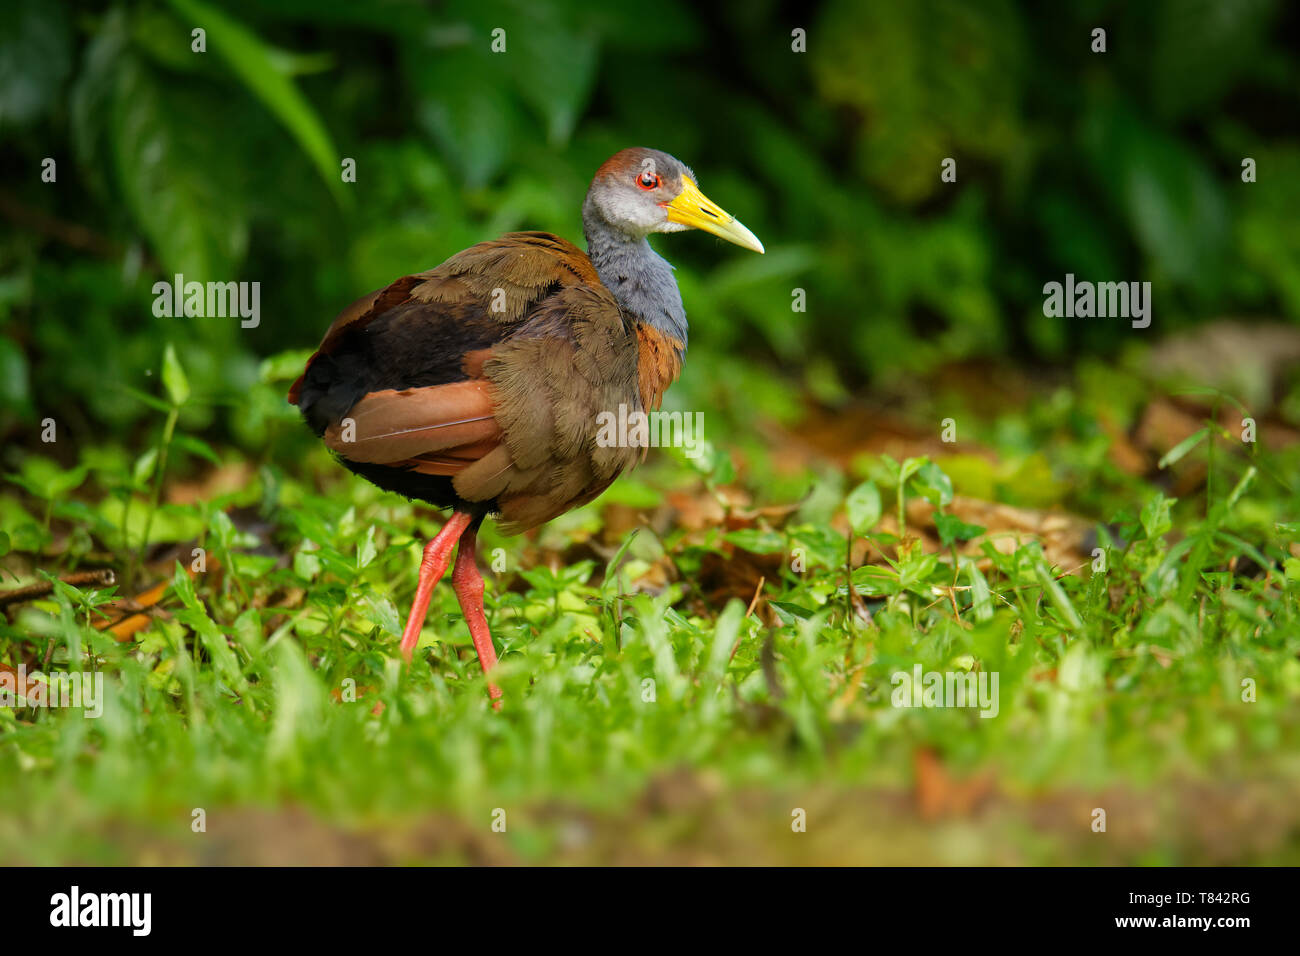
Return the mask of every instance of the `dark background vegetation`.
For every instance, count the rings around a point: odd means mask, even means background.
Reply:
[[[1226,314],[1300,316],[1300,8],[1267,0],[1015,4],[1011,2],[628,4],[493,2],[57,2],[18,0],[7,5],[0,32],[0,433],[6,445],[29,442],[47,414],[98,436],[125,434],[152,413],[126,389],[149,390],[165,342],[175,341],[196,393],[182,424],[230,436],[251,450],[270,440],[254,390],[260,357],[313,345],[334,313],[357,295],[508,229],[547,229],[578,240],[580,202],[595,166],[619,147],[661,146],[694,166],[709,194],[753,228],[769,248],[761,260],[702,238],[657,240],[678,269],[693,327],[688,381],[732,381],[765,366],[831,403],[849,391],[926,373],[955,360],[1008,355],[1025,364],[1060,363]],[[1137,333],[1121,321],[1044,319],[1041,286],[1070,272],[1083,279],[1153,282],[1153,327]],[[189,280],[260,281],[263,323],[246,331],[231,319],[155,318],[150,287],[177,272]],[[191,25],[208,29],[208,53],[190,52]],[[942,158],[958,160],[957,184],[939,182]],[[1090,30],[1107,29],[1108,53],[1090,53]],[[340,182],[340,158],[356,158],[357,183]],[[507,29],[507,53],[489,52],[492,28]],[[1258,161],[1258,183],[1241,183],[1242,157]],[[790,52],[794,27],[807,29],[808,54]],[[56,185],[39,180],[44,157],[58,161]],[[806,289],[807,312],[791,312],[791,289]]]

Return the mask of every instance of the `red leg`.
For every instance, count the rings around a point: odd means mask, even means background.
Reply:
[[[470,526],[461,536],[452,577],[455,590],[472,638],[482,670],[486,674],[497,664],[497,657],[491,637],[484,609],[484,582],[477,565],[475,552],[476,538],[476,529]],[[489,682],[489,694],[495,709],[499,709],[502,692],[499,687]]]
[[[450,561],[451,549],[470,525],[473,516],[459,511],[454,513],[441,530],[425,547],[420,570],[416,595],[403,634],[400,647],[403,658],[409,664],[418,641],[426,616],[433,589],[445,572]]]

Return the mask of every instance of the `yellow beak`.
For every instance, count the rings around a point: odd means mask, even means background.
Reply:
[[[708,232],[744,248],[761,253],[765,251],[763,245],[749,229],[706,197],[689,177],[683,176],[684,188],[678,196],[664,205],[669,221]]]

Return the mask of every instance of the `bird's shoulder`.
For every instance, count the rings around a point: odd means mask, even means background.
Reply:
[[[588,287],[605,306],[617,308],[614,298],[602,284],[588,256],[565,239],[547,232],[515,232],[465,248],[432,269],[404,276],[353,303],[335,318],[321,346],[324,350],[340,332],[367,325],[382,316],[403,307],[403,318],[438,312],[465,319],[488,318],[508,326],[522,321],[536,305],[565,288]]]
[[[612,294],[602,284],[587,254],[565,239],[547,232],[515,232],[470,246],[431,269],[406,275],[355,300],[336,316],[308,364],[308,370],[320,358],[363,347],[369,353],[378,339],[392,340],[391,354],[428,351],[420,345],[437,346],[439,351],[454,353],[462,339],[466,350],[486,348],[528,327],[534,334],[568,336],[570,316],[611,327],[624,325],[624,317]],[[305,381],[301,379],[291,387],[289,400],[297,405]]]
[[[456,254],[426,274],[431,278],[458,277],[468,280],[482,289],[481,280],[491,281],[490,289],[499,288],[501,280],[514,284],[522,290],[544,289],[557,283],[567,286],[580,284],[603,288],[596,270],[587,255],[571,242],[549,232],[529,231],[508,233],[496,239],[479,243]]]

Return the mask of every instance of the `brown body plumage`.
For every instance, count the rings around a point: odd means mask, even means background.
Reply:
[[[623,312],[580,249],[553,234],[516,233],[469,248],[427,272],[403,278],[353,305],[337,319],[289,397],[299,403],[312,389],[329,394],[329,373],[312,376],[322,359],[370,337],[364,351],[437,349],[442,360],[431,367],[408,353],[391,359],[343,415],[313,418],[311,404],[303,409],[328,445],[348,466],[379,466],[401,473],[387,476],[372,467],[355,469],[380,485],[441,505],[458,505],[477,513],[499,513],[504,534],[529,529],[599,495],[639,455],[636,449],[601,447],[595,441],[598,413],[625,404],[630,410],[655,408],[680,368],[681,345]],[[371,333],[372,322],[394,313],[400,315],[400,331],[391,322]]]

